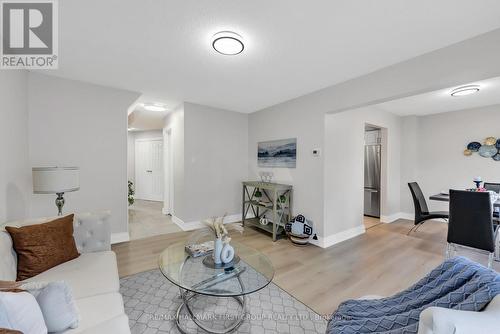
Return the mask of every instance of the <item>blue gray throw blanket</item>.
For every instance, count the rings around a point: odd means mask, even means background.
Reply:
[[[417,333],[420,313],[427,307],[436,306],[453,309],[471,311],[481,311],[500,291],[500,278],[499,274],[463,257],[457,257],[445,261],[413,286],[393,296],[375,300],[348,300],[342,303],[332,316],[327,328],[327,334],[384,333],[388,334],[405,333]]]

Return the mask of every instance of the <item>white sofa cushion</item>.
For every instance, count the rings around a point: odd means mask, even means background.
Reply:
[[[421,313],[420,317],[418,334],[448,334],[471,333],[498,333],[500,328],[500,295],[497,295],[488,305],[483,311],[479,312],[466,311],[456,310],[438,307],[431,307],[427,308]]]
[[[89,213],[85,214],[76,214],[74,220],[74,237],[78,251],[81,253],[97,252],[111,250],[110,243],[111,230],[109,222],[110,213],[108,212],[97,214],[93,214]]]
[[[47,328],[49,332],[55,332],[78,327],[79,321],[79,313],[77,309],[76,304],[71,292],[69,285],[63,281],[56,282],[50,282],[45,284],[29,283],[22,286],[22,289],[27,289],[36,299],[42,312]],[[34,289],[30,289],[28,285],[33,285]]]
[[[25,334],[46,334],[47,330],[41,310],[34,296],[27,292],[20,292],[16,293],[10,292],[0,292],[0,328],[12,329],[20,331]]]
[[[24,281],[25,282],[42,282],[65,281],[71,288],[74,298],[77,299],[119,291],[119,279],[115,252],[110,251],[104,252],[82,254],[77,258],[59,265]]]
[[[17,274],[17,258],[15,253],[12,247],[12,240],[9,234],[5,231],[0,231],[0,280],[7,281],[15,281]]]
[[[128,319],[124,312],[123,301],[122,296],[118,293],[110,293],[76,300],[76,304],[81,316],[81,320],[78,328],[68,330],[63,333],[72,334],[87,332],[100,333],[125,333],[114,328],[108,332],[95,330],[104,323],[105,323],[121,316],[125,322],[126,327],[128,328]],[[91,331],[92,328],[96,331]]]
[[[107,334],[109,333],[130,334],[129,320],[125,313],[119,316],[101,323],[93,327],[84,330],[81,334]]]

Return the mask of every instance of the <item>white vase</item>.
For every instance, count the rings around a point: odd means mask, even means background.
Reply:
[[[214,263],[217,264],[222,264],[221,255],[223,244],[221,238],[216,238],[214,242],[214,248],[213,255]]]
[[[229,263],[233,260],[235,252],[233,247],[228,243],[223,246],[221,254],[221,259],[223,263]]]

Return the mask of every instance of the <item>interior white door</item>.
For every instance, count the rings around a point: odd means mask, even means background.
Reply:
[[[138,199],[157,201],[163,201],[163,143],[162,139],[152,139],[150,140],[137,140],[135,144],[135,177],[136,181],[135,188],[136,192],[134,196]]]

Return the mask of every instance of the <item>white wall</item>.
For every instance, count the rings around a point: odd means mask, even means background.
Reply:
[[[30,166],[80,166],[80,191],[66,194],[65,212],[80,212],[110,210],[112,214],[112,233],[126,233],[128,229],[127,218],[127,109],[140,95],[136,93],[34,73],[30,73],[29,78],[29,146]],[[54,215],[57,211],[54,203],[55,195],[32,195],[32,216]]]
[[[29,212],[29,204],[32,190],[31,173],[28,156],[28,96],[27,91],[28,75],[26,71],[4,71],[0,72],[0,154],[2,158],[0,164],[0,223],[7,221],[25,218]]]
[[[135,182],[135,140],[142,139],[163,138],[162,130],[149,130],[145,131],[129,131],[127,137],[127,170],[128,180]]]
[[[184,130],[184,105],[182,104],[174,109],[174,110],[165,117],[165,126],[164,131],[171,131],[171,136],[173,152],[173,182],[169,185],[174,187],[174,191],[173,210],[172,215],[179,217],[184,217],[184,144],[185,139]],[[169,207],[168,203],[164,203],[164,207]],[[165,196],[164,201],[168,200],[167,196]],[[168,147],[167,142],[164,146]],[[164,179],[168,180],[168,176]],[[167,192],[167,187],[164,188]]]
[[[199,221],[214,216],[241,214],[241,192],[242,186],[241,182],[247,179],[248,175],[248,115],[240,113],[185,102],[184,106],[185,120],[185,203],[189,203],[189,209],[184,212],[181,219],[186,222]]]
[[[128,180],[134,182],[135,184],[135,137],[134,132],[128,132],[127,137],[127,176]]]
[[[500,137],[500,105],[418,117],[416,117],[414,126],[417,130],[416,146],[417,152],[415,165],[417,172],[415,178],[402,178],[402,189],[406,188],[406,193],[409,192],[406,183],[412,181],[418,181],[426,197],[451,188],[460,189],[471,188],[475,186],[472,180],[474,176],[481,176],[483,180],[500,183],[500,162],[481,157],[476,153],[469,157],[463,155],[463,151],[468,143],[472,141],[482,142],[487,136]],[[431,210],[448,210],[447,204],[427,200]],[[406,212],[413,213],[413,205],[408,194],[402,206]]]
[[[408,184],[410,182],[418,181],[418,143],[419,139],[418,120],[418,116],[408,116],[406,117],[402,117],[401,123],[402,121],[401,158],[401,207],[400,211],[408,218],[414,217],[414,211],[412,199],[409,189]]]
[[[435,51],[369,74],[265,109],[249,115],[249,177],[257,180],[259,169],[256,160],[256,146],[258,141],[294,137],[298,138],[297,168],[293,170],[275,170],[276,180],[291,183],[294,187],[294,213],[301,212],[315,221],[319,237],[330,237],[326,234],[338,229],[327,227],[324,218],[324,209],[326,205],[324,195],[324,157],[314,158],[310,153],[312,148],[323,148],[325,139],[325,114],[360,107],[367,105],[483,79],[500,76],[500,68],[497,63],[500,56],[500,29],[452,46]]]
[[[381,111],[373,107],[366,107],[339,113],[325,115],[325,172],[324,176],[325,184],[325,235],[334,235],[351,229],[353,234],[364,232],[363,221],[364,179],[364,139],[365,125],[373,125],[382,128],[382,163],[381,216],[388,217],[398,213],[400,208],[400,184],[401,118],[393,114]]]

